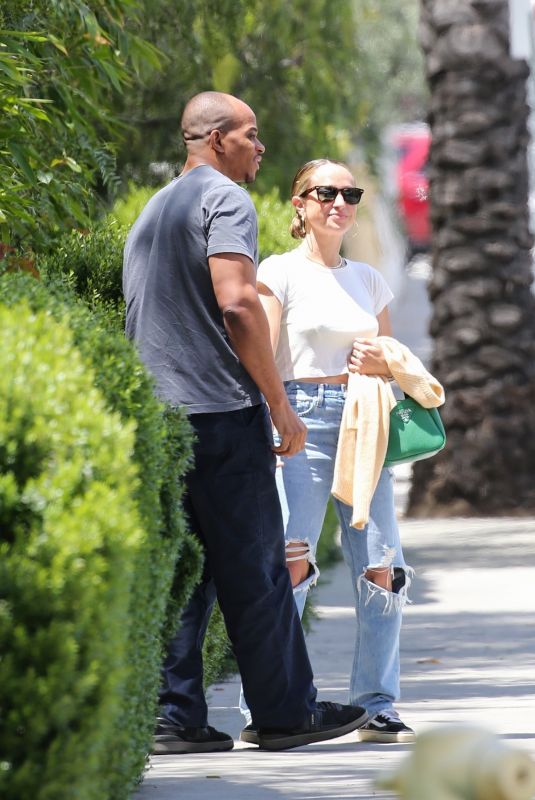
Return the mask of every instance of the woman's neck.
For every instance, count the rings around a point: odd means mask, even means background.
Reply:
[[[340,260],[340,251],[342,240],[335,237],[329,237],[329,239],[321,241],[308,233],[302,245],[303,251],[306,257],[316,262],[330,267],[339,266]]]

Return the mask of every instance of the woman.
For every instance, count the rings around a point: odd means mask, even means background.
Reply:
[[[374,337],[392,334],[387,305],[393,296],[381,275],[367,264],[349,261],[339,254],[343,238],[353,225],[362,194],[345,164],[323,158],[306,163],[298,172],[292,184],[292,203],[296,212],[290,229],[293,237],[303,241],[295,250],[263,260],[258,271],[258,290],[267,313],[277,365],[291,403],[308,427],[306,450],[284,461],[276,473],[284,519],[288,566],[300,615],[309,589],[319,575],[314,557],[332,487],[335,457],[349,369],[367,375],[389,375],[388,366]],[[371,718],[359,732],[360,740],[380,742],[413,742],[415,733],[401,721],[392,704],[399,698],[399,637],[402,607],[406,601],[410,570],[404,561],[395,514],[391,470],[383,469],[371,503],[369,522],[362,531],[351,527],[351,507],[333,499],[341,527],[343,555],[351,572],[357,620],[355,652],[350,684],[350,703],[365,707]],[[241,738],[253,742],[254,731],[250,725],[243,730]]]

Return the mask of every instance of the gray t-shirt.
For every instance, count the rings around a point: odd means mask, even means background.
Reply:
[[[136,342],[141,358],[155,379],[157,395],[169,404],[186,406],[188,413],[232,411],[258,404],[262,399],[258,388],[239,360],[228,339],[213,288],[207,256],[223,253],[245,254],[257,265],[257,218],[253,203],[245,190],[210,166],[202,165],[174,180],[152,197],[132,227],[126,242],[123,275],[123,289],[126,302],[126,334]]]

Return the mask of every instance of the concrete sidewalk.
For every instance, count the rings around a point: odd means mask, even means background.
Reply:
[[[406,608],[402,636],[402,701],[397,705],[403,719],[418,732],[452,723],[477,724],[497,733],[515,747],[526,749],[535,757],[535,519],[503,519],[400,521],[406,560],[417,572],[410,592],[413,603]],[[357,743],[356,733],[333,741],[281,753],[267,753],[238,742],[230,753],[154,757],[135,800],[287,800],[332,800],[342,798],[387,799],[393,795],[373,788],[373,777],[394,767],[412,746]],[[346,702],[354,633],[352,590],[344,563],[325,573],[314,595],[319,618],[307,640],[320,698]],[[243,725],[237,707],[239,680],[235,678],[210,689],[210,724],[237,737]]]

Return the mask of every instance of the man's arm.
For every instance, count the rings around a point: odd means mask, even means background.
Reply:
[[[209,264],[214,290],[228,336],[238,357],[266,399],[269,407],[272,420],[281,438],[281,446],[272,448],[277,453],[291,456],[304,448],[307,428],[290,407],[282,382],[277,371],[272,350],[268,322],[257,293],[255,269],[251,260],[245,255],[228,253],[209,256]]]

